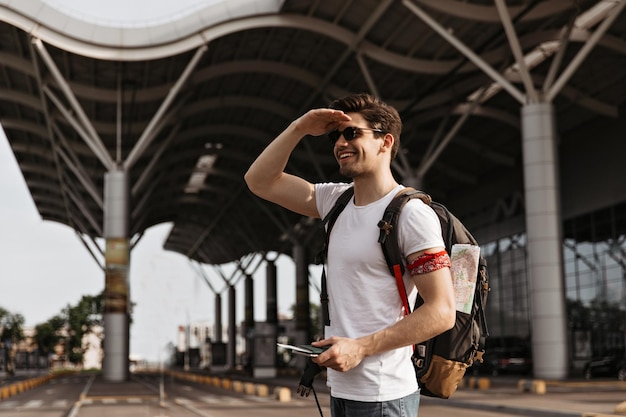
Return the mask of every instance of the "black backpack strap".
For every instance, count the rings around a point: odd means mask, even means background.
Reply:
[[[380,232],[378,241],[381,245],[391,275],[396,276],[395,268],[400,268],[400,275],[404,274],[405,269],[402,255],[399,249],[398,243],[396,226],[401,210],[408,201],[413,198],[420,198],[425,204],[429,205],[432,201],[430,196],[422,191],[407,187],[400,191],[393,199],[387,207],[385,211],[382,219],[378,224]]]
[[[318,256],[318,263],[322,264],[321,288],[320,295],[320,299],[322,310],[322,319],[325,326],[330,326],[329,310],[328,305],[329,301],[327,289],[325,267],[330,233],[339,215],[346,206],[354,194],[354,189],[352,185],[339,196],[334,205],[322,221],[322,227],[326,226],[325,237],[325,242]]]

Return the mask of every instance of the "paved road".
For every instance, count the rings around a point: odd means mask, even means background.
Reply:
[[[158,375],[134,376],[132,382],[121,384],[105,383],[93,375],[66,375],[53,380],[45,384],[4,400],[0,402],[0,417],[157,417],[224,417],[243,416],[266,417],[316,417],[320,416],[313,395],[305,399],[293,392],[291,402],[280,402],[272,396],[264,397],[240,393],[208,384],[183,381],[168,376],[162,377]],[[465,417],[511,417],[520,415],[505,410],[495,411],[469,407],[448,401],[424,399],[420,411],[420,417],[447,417],[461,415]],[[324,417],[330,417],[328,392],[322,387],[318,387],[318,396]]]
[[[86,374],[72,374],[55,378],[46,383],[0,401],[0,417],[229,417],[238,416],[271,417],[316,417],[320,415],[313,396],[303,398],[295,394],[295,378],[274,380],[279,386],[288,387],[292,394],[291,401],[281,403],[273,395],[263,396],[238,392],[231,388],[227,389],[211,384],[156,374],[134,375],[132,380],[121,384],[104,382],[99,376]],[[580,417],[590,412],[612,415],[616,405],[626,400],[626,386],[615,381],[582,385],[572,384],[550,385],[545,396],[517,390],[513,381],[489,390],[460,389],[451,400],[441,400],[423,397],[419,417],[510,417],[523,415],[535,417]],[[321,381],[316,381],[317,391],[324,417],[330,417],[328,392]]]

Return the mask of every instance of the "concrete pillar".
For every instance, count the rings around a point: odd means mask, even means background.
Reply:
[[[295,320],[297,335],[297,343],[311,343],[310,320],[309,285],[308,272],[308,260],[306,248],[300,244],[293,245],[293,256],[295,264],[296,280],[296,295]]]
[[[236,291],[234,286],[230,285],[228,291],[228,342],[227,361],[229,369],[235,369],[236,365],[236,341],[237,328],[236,319]]]
[[[266,266],[266,322],[276,325],[278,323],[277,300],[277,273],[276,264],[273,262],[268,262]]]
[[[523,106],[521,113],[524,171],[528,269],[530,283],[531,319],[534,376],[538,378],[563,379],[567,377],[568,352],[567,347],[562,242],[562,225],[559,190],[557,142],[556,138],[553,105],[549,103],[534,103]]]
[[[274,378],[277,374],[276,358],[277,348],[276,344],[277,340],[277,312],[276,267],[274,262],[268,261],[266,268],[266,322],[255,323],[255,334],[253,350],[253,378]]]
[[[245,292],[244,297],[245,301],[244,310],[244,326],[246,342],[246,363],[243,364],[247,370],[251,370],[254,365],[255,326],[254,311],[254,282],[251,275],[246,275],[244,288]]]
[[[245,315],[244,320],[246,329],[250,329],[254,328],[254,283],[253,279],[251,275],[246,275],[245,282],[245,304],[244,309]]]
[[[270,370],[265,372],[271,376],[275,376],[277,372],[277,348],[276,343],[278,332],[278,318],[277,295],[277,270],[275,262],[269,262],[266,266],[266,320],[268,328],[268,338],[271,339],[269,346],[271,352],[270,355],[269,366]]]
[[[129,270],[130,254],[128,233],[129,211],[129,192],[126,172],[120,171],[112,171],[105,174],[104,181],[104,237],[106,242],[105,255],[105,279],[104,302],[104,343],[103,380],[114,382],[126,381],[129,377],[129,320],[130,310],[129,279],[128,274]]]
[[[222,303],[221,294],[217,293],[215,296],[215,327],[214,342],[222,342]]]

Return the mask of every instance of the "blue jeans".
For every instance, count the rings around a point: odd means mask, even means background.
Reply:
[[[349,400],[332,397],[330,405],[332,417],[417,417],[420,400],[420,391],[414,393],[399,399],[382,402],[365,402]]]

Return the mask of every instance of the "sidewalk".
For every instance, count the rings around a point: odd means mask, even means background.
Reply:
[[[525,388],[531,385],[533,380],[511,377],[480,378],[487,380],[489,388],[471,388],[467,377],[464,385],[448,400],[422,396],[422,404],[433,404],[470,409],[501,412],[534,417],[587,417],[626,416],[626,393],[626,382],[611,380],[595,380],[539,381],[545,384],[545,393],[541,394]],[[300,376],[279,376],[272,379],[256,380],[273,386],[283,386],[291,388],[294,396]],[[318,392],[327,392],[328,390],[322,377],[318,376],[315,381],[315,387]],[[619,405],[620,413],[616,412]]]
[[[423,397],[423,402],[443,401],[449,406],[505,412],[515,414],[537,417],[585,417],[626,416],[626,408],[623,404],[626,400],[626,383],[617,381],[546,381],[546,389],[544,394],[521,390],[516,384],[506,383],[500,383],[494,380],[490,389],[481,389],[460,388],[451,399],[445,400]],[[615,413],[618,408],[622,413]]]

